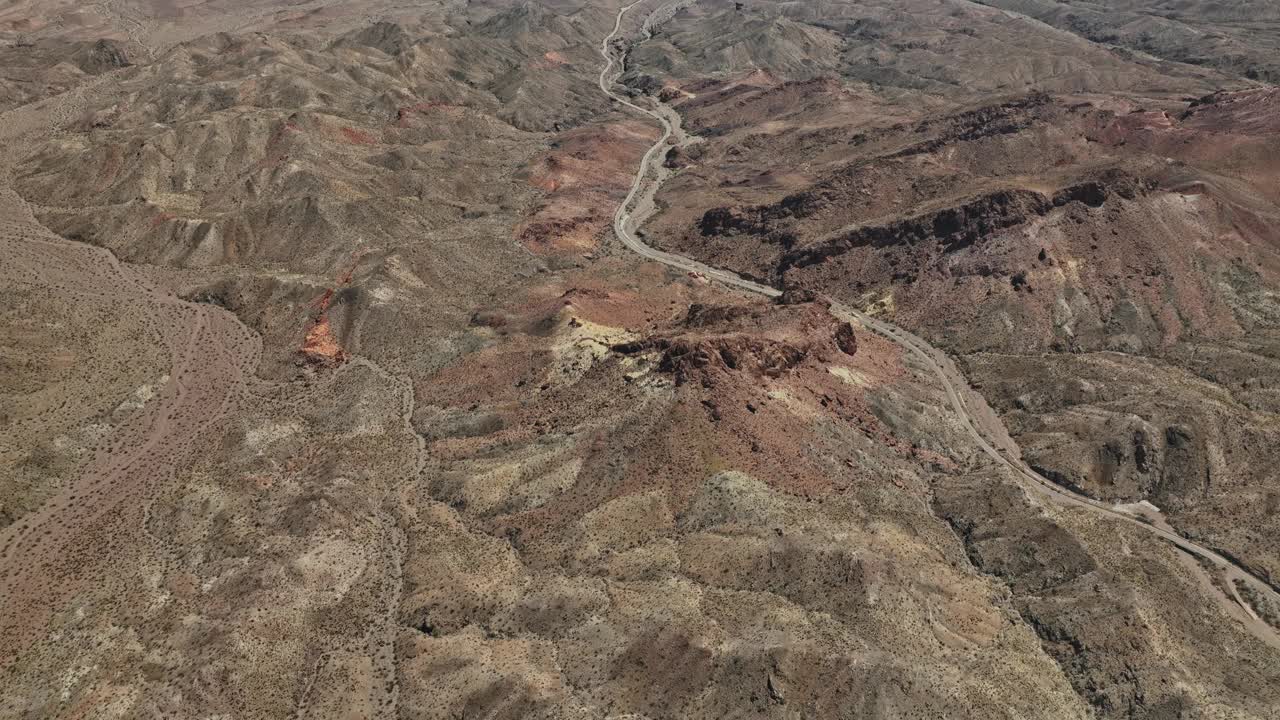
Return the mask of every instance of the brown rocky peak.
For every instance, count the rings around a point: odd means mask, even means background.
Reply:
[[[834,319],[829,312],[830,302],[809,291],[792,290],[775,306],[693,304],[671,332],[656,334],[648,338],[615,345],[613,350],[629,355],[651,352],[661,353],[657,370],[675,376],[678,385],[699,377],[704,385],[714,384],[714,376],[729,373],[757,377],[779,378],[796,368],[812,355],[827,357],[833,349],[852,356],[857,350],[857,340],[851,324]]]

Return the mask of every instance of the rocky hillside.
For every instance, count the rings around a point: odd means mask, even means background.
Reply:
[[[1192,2],[1162,10],[1169,32],[1142,41],[1152,11],[1118,6],[1088,13],[1129,18],[1104,41],[1046,6],[1008,8],[962,2],[642,2],[620,16],[621,4],[442,0],[425,4],[117,1],[91,5],[15,2],[0,16],[0,432],[0,717],[497,718],[1270,718],[1280,703],[1280,648],[1265,582],[1280,587],[1280,487],[1271,473],[1277,413],[1277,102],[1265,75],[1266,17]],[[618,94],[671,106],[695,140],[654,149],[658,213],[636,233],[650,243],[785,289],[771,300],[642,258],[613,236],[616,213],[662,128],[599,90],[602,43],[617,24]],[[972,425],[990,404],[1042,476],[1123,510],[1102,514],[1036,489]],[[950,353],[979,393],[962,396],[911,344],[875,330],[850,307],[902,324]],[[1264,582],[1239,587],[1151,530],[1192,537]],[[1230,47],[1241,63],[1191,60]],[[1221,33],[1215,45],[1180,29]]]

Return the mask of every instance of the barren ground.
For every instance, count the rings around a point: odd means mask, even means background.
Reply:
[[[1266,7],[1181,4],[766,2],[613,3],[162,3],[115,0],[94,5],[17,2],[0,12],[0,420],[0,717],[464,717],[1271,718],[1280,702],[1276,441],[1278,224],[1275,29]]]

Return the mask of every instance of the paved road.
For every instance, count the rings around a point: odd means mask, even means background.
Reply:
[[[840,303],[833,303],[832,311],[898,344],[941,383],[956,416],[976,444],[995,462],[1013,472],[1030,492],[1060,505],[1083,509],[1141,528],[1215,567],[1225,582],[1225,593],[1206,578],[1211,594],[1257,638],[1280,650],[1280,633],[1256,615],[1252,607],[1239,595],[1235,582],[1245,584],[1280,608],[1280,592],[1218,553],[1176,534],[1159,517],[1154,525],[1109,504],[1074,493],[1040,475],[1026,464],[1018,447],[995,412],[971,386],[946,354],[912,333]],[[614,233],[628,248],[645,257],[683,271],[700,273],[721,283],[771,298],[780,296],[782,291],[682,256],[650,247],[636,236],[637,227],[652,210],[652,197],[665,174],[660,160],[672,141],[685,142],[679,114],[661,102],[644,108],[612,90],[619,71],[611,45],[618,36],[625,13],[646,0],[639,0],[619,10],[612,32],[602,40],[600,50],[604,63],[598,81],[599,89],[616,102],[660,122],[664,132],[643,157],[628,194],[614,213]],[[646,189],[646,180],[653,177],[654,181]]]

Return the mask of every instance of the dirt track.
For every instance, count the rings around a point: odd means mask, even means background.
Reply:
[[[140,410],[117,426],[97,449],[80,474],[39,507],[0,532],[0,596],[0,652],[9,666],[38,643],[50,620],[79,589],[109,580],[121,564],[146,564],[148,552],[158,561],[165,550],[146,540],[144,522],[153,492],[174,474],[220,421],[234,411],[250,382],[261,349],[258,337],[227,311],[184,301],[157,288],[106,250],[65,240],[39,225],[27,204],[9,186],[10,168],[0,166],[0,288],[61,299],[85,312],[109,307],[123,327],[136,327],[137,343],[156,343],[172,358],[163,384]],[[87,88],[0,115],[0,137],[11,146],[37,134],[55,132],[74,112],[83,94],[110,80],[99,80]],[[130,348],[110,348],[110,356],[83,357],[75,369],[96,383],[119,372],[121,364],[130,362]],[[20,415],[11,430],[19,432],[25,420]]]

